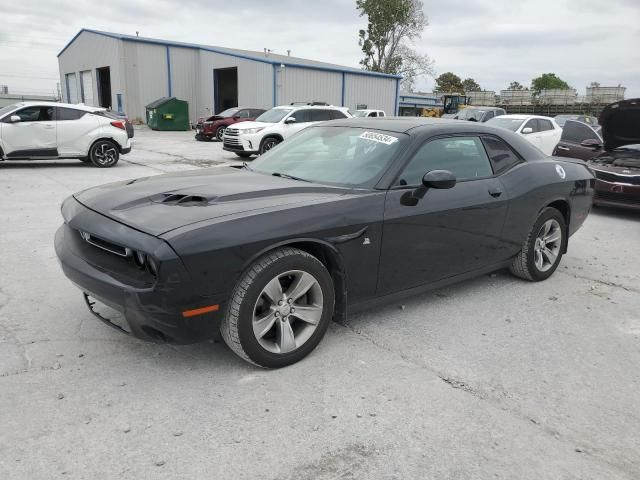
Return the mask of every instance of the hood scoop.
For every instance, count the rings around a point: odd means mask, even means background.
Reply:
[[[150,200],[154,203],[160,203],[165,205],[188,206],[207,206],[217,197],[209,197],[202,195],[192,194],[162,193],[151,198]]]

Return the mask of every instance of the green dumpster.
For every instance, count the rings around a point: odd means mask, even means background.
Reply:
[[[188,110],[188,102],[174,97],[163,97],[151,103],[146,106],[146,122],[149,127],[154,130],[173,131],[185,131],[190,129],[189,115]]]

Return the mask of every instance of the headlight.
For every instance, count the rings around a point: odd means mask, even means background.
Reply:
[[[259,127],[255,128],[252,128],[239,130],[240,135],[245,134],[254,134],[259,132],[265,128],[266,127]]]
[[[155,259],[149,255],[143,252],[129,249],[130,253],[129,256],[132,257],[134,263],[139,269],[143,270],[145,269],[155,277],[157,277],[158,271],[158,267]]]

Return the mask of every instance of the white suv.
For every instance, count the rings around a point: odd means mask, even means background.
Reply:
[[[24,102],[8,106],[0,109],[0,160],[22,160],[75,158],[102,168],[112,167],[117,163],[120,155],[130,152],[132,147],[133,128],[126,118],[120,117],[101,108],[51,102]]]
[[[225,130],[223,138],[223,149],[234,152],[241,157],[248,157],[255,154],[262,154],[306,127],[315,123],[337,119],[349,118],[348,108],[323,105],[292,105],[274,107],[261,115],[254,121],[238,123],[230,126]]]

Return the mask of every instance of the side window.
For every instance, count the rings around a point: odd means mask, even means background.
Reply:
[[[601,141],[590,127],[580,122],[567,120],[564,126],[562,133],[561,140],[572,143],[578,144],[587,139],[593,139]]]
[[[56,107],[56,121],[62,121],[77,120],[84,116],[86,112],[85,111],[68,108]]]
[[[496,117],[498,116],[505,115],[506,113],[504,109],[500,109],[495,111],[495,115]]]
[[[542,119],[538,119],[538,124],[540,132],[541,131],[546,131],[553,130],[554,128],[552,124],[549,120]]]
[[[538,123],[537,124],[537,119],[531,119],[523,126],[523,130],[526,128],[530,128],[532,129],[532,133],[539,132]]]
[[[53,107],[37,106],[33,106],[31,107],[27,107],[20,110],[5,118],[5,122],[10,122],[10,116],[17,115],[21,118],[21,122],[32,122],[49,121],[53,120]]]
[[[381,111],[379,113],[378,111],[378,116],[380,117],[384,117],[385,115],[385,113]]]
[[[330,110],[330,115],[331,119],[342,119],[346,118],[346,116],[342,111],[338,110]]]
[[[318,109],[312,109],[311,112],[311,121],[316,122],[323,121],[327,121],[332,119],[331,112],[330,110]]]
[[[237,115],[238,117],[243,119],[248,118],[250,118],[250,110],[242,110],[237,113]]]
[[[495,174],[500,174],[508,170],[517,164],[521,163],[521,159],[517,156],[511,148],[502,141],[494,137],[482,137],[485,148],[491,162]]]
[[[490,110],[488,112],[487,110],[485,117],[482,121],[485,122],[494,117],[494,111]]]
[[[290,115],[295,118],[296,118],[296,123],[304,123],[312,121],[311,118],[311,110],[309,109],[301,109],[296,111],[295,111]]]
[[[261,110],[251,110],[251,118],[256,118],[261,115],[261,114],[265,112]]]
[[[424,144],[416,153],[400,176],[399,185],[421,185],[422,177],[428,172],[434,170],[448,170],[455,174],[458,181],[493,176],[493,170],[482,143],[478,137],[449,137],[431,140]]]
[[[378,116],[377,113],[378,112],[370,112],[369,115],[369,117],[376,117]]]

